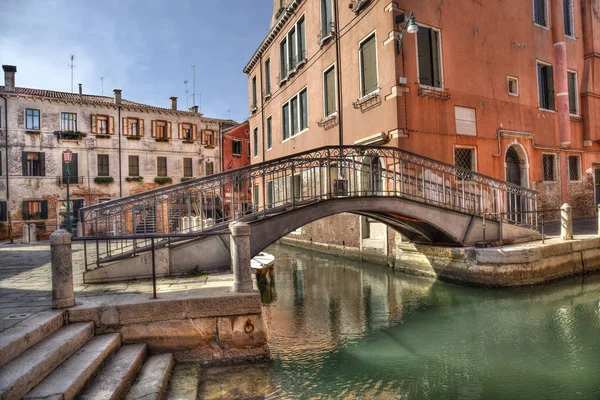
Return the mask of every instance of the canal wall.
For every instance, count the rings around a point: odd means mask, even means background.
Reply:
[[[281,238],[280,243],[309,250],[358,260],[387,265],[399,271],[416,275],[433,277],[468,284],[495,287],[510,287],[534,285],[578,275],[600,271],[600,238],[595,238],[569,241],[549,240],[543,245],[541,241],[491,248],[454,248],[416,244],[405,242],[394,243],[394,248],[387,254],[370,250],[312,242],[289,237]]]

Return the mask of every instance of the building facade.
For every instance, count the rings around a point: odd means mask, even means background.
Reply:
[[[222,171],[227,171],[248,166],[251,162],[251,150],[249,128],[249,122],[246,121],[236,126],[223,130],[221,135],[222,163]],[[235,185],[229,185],[225,187],[225,199],[226,205],[231,204],[232,196],[235,196],[235,203],[239,204],[240,209],[235,211],[238,215],[251,207],[252,199],[249,186],[245,184],[241,186]]]
[[[73,152],[69,170],[70,197],[75,227],[80,207],[215,173],[221,170],[219,135],[222,129],[235,125],[235,121],[206,118],[194,106],[188,111],[177,110],[177,98],[171,97],[171,108],[155,107],[122,99],[120,90],[114,90],[114,97],[83,94],[80,86],[79,94],[15,87],[16,66],[3,66],[6,86],[0,86],[0,166],[0,216],[2,236],[20,236],[22,223],[35,223],[42,237],[65,223],[67,168],[63,160],[63,153],[67,148]]]
[[[271,29],[243,70],[248,76],[250,123],[253,163],[327,145],[344,144],[363,144],[392,146],[534,189],[539,193],[539,209],[556,209],[568,201],[574,208],[575,216],[591,215],[600,199],[600,81],[596,78],[600,72],[600,3],[590,0],[522,0],[474,2],[470,0],[443,2],[411,0],[303,0],[275,1]],[[304,227],[305,239],[318,240],[328,236],[317,228],[346,227],[333,241],[362,248],[362,239],[379,238],[379,248],[387,247],[390,233],[380,226],[369,227],[370,220],[342,215]],[[413,12],[419,32],[406,33],[407,17]]]

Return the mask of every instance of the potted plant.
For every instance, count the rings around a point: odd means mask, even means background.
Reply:
[[[99,184],[109,184],[114,182],[114,178],[110,176],[101,176],[94,178],[94,183]]]
[[[169,142],[169,138],[165,137],[159,137],[155,139],[157,143],[158,142]]]
[[[137,177],[127,177],[125,178],[127,182],[137,182],[142,183],[143,181],[143,177],[139,176],[135,176]]]
[[[153,181],[159,185],[170,184],[172,183],[172,178],[168,177],[155,177]]]

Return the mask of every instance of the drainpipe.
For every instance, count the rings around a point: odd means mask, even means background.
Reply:
[[[263,61],[262,54],[259,59],[260,84],[261,94],[261,105],[260,103],[261,111],[261,127],[262,147],[261,151],[262,155],[262,162],[266,161],[265,157],[266,151],[265,125],[264,114],[264,104],[265,102],[263,90],[264,85],[263,78]],[[249,142],[253,141],[253,133],[249,131]],[[251,156],[252,159],[252,153]]]
[[[343,116],[342,93],[342,80],[340,58],[340,50],[339,19],[339,12],[338,1],[336,0],[334,1],[335,11],[335,29],[336,63],[337,87],[338,114],[339,140],[339,145],[343,146],[344,142],[343,137]]]
[[[8,227],[8,231],[10,243],[13,244],[14,240],[12,230],[12,224],[10,212],[9,207],[9,181],[8,144],[8,100],[6,96],[1,96],[4,100],[5,120],[4,128],[6,133],[5,136],[5,163],[6,167],[5,171],[6,177],[6,207]]]
[[[554,45],[554,56],[555,72],[554,77],[556,90],[556,97],[558,122],[560,137],[560,146],[564,148],[568,147],[571,143],[570,118],[568,88],[567,53],[564,30],[563,0],[552,0],[551,9],[552,34]],[[561,195],[563,204],[568,202],[568,182],[567,175],[568,171],[567,156],[566,152],[560,152],[560,161]]]
[[[122,124],[121,117],[121,90],[117,89],[114,89],[115,99],[115,105],[117,106],[118,114],[118,148],[119,170],[119,198],[123,197],[122,188],[122,161],[121,156],[122,158],[121,149],[121,128]]]

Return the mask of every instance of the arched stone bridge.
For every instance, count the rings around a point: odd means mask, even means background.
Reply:
[[[486,240],[496,240],[501,235],[507,239],[531,236],[537,224],[537,199],[534,191],[392,147],[356,146],[329,146],[206,177],[196,179],[84,208],[80,211],[84,234],[89,240],[85,241],[86,281],[109,281],[149,275],[150,237],[154,237],[157,268],[160,275],[228,267],[229,259],[227,225],[236,220],[246,221],[252,225],[251,247],[254,255],[285,235],[311,222],[329,216],[346,212],[368,216],[387,224],[414,241],[453,246],[470,245],[483,239],[483,219],[487,219]]]

